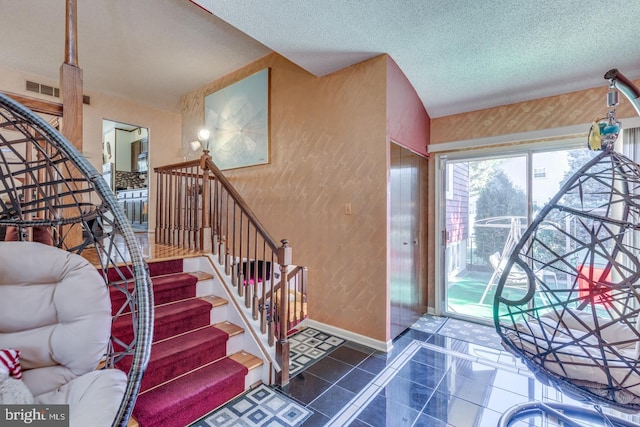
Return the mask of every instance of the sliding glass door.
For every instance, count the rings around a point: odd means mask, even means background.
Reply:
[[[595,154],[584,148],[575,148],[568,146],[560,150],[535,150],[503,152],[443,158],[441,164],[444,174],[441,202],[442,209],[441,216],[443,259],[443,294],[442,310],[446,315],[471,319],[489,323],[493,315],[493,300],[504,263],[534,216],[559,190],[563,182]],[[524,277],[513,272],[508,275],[507,285],[513,288],[513,292],[524,291]]]

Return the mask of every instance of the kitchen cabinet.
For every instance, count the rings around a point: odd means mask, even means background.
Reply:
[[[148,189],[132,189],[130,190],[121,190],[117,192],[117,196],[118,202],[123,209],[127,218],[128,218],[132,225],[148,225]]]
[[[131,171],[147,172],[146,170],[142,171],[139,170],[139,164],[138,162],[140,154],[147,153],[148,147],[148,139],[142,139],[131,142]]]

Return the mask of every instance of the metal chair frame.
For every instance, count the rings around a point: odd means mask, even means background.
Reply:
[[[112,426],[126,426],[134,406],[142,377],[149,361],[153,327],[153,295],[147,266],[130,224],[115,197],[100,174],[70,142],[41,117],[7,96],[0,94],[0,228],[17,228],[19,240],[28,239],[34,228],[47,231],[56,247],[81,255],[92,261],[101,272],[105,285],[124,296],[114,299],[123,302],[113,309],[113,322],[123,315],[132,316],[133,339],[126,342],[112,336],[110,344],[104,358],[105,367],[112,367],[126,356],[132,358],[126,389]]]
[[[592,404],[595,411],[564,404],[529,402],[515,407],[503,414],[499,426],[506,426],[521,415],[537,411],[559,420],[566,425],[580,425],[566,415],[578,415],[580,419],[599,417],[608,425],[634,426],[638,424],[603,413],[602,405],[625,412],[640,412],[640,278],[640,166],[613,150],[612,138],[608,137],[600,153],[576,172],[533,220],[509,256],[499,281],[494,301],[494,323],[505,348],[523,361],[539,380],[558,389],[570,397]],[[526,290],[516,296],[505,293],[510,270],[515,267],[528,275]],[[615,112],[618,97],[610,95],[620,74],[614,69],[605,76],[611,80],[608,98],[610,108],[605,125],[616,125]],[[575,229],[569,231],[561,226],[566,218],[572,218]],[[552,272],[563,285],[545,283]],[[628,80],[622,79],[625,94],[629,91]],[[564,246],[558,244],[558,239],[570,243]],[[638,112],[638,95],[633,102]],[[554,225],[542,227],[543,222]]]

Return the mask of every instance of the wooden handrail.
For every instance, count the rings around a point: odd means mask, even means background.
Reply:
[[[278,249],[279,246],[271,235],[267,231],[255,214],[241,196],[215,164],[213,162],[211,158],[205,150],[206,162],[205,165],[223,185],[242,209],[265,240],[274,251]]]
[[[163,166],[154,167],[154,171],[158,172],[169,171],[184,169],[194,167],[200,165],[200,160],[199,159],[195,160],[183,162],[180,162]]]
[[[282,386],[289,382],[289,352],[288,331],[306,317],[306,296],[290,301],[283,289],[294,291],[294,295],[306,295],[307,267],[295,267],[289,271],[292,264],[292,249],[285,239],[280,244],[271,236],[256,215],[229,181],[213,162],[208,152],[204,151],[200,159],[153,168],[157,178],[156,243],[176,245],[201,251],[211,251],[230,278],[229,284],[235,288],[238,306],[244,305],[247,311],[245,315],[259,322],[254,334],[264,336],[269,346],[275,348],[274,366],[280,366],[276,381]],[[281,303],[276,304],[278,291],[282,292]],[[276,266],[279,270],[279,277],[276,272]]]
[[[275,239],[271,236],[252,210],[233,186],[215,164],[208,153],[208,151],[204,151],[201,159],[175,163],[154,168],[154,172],[159,173],[164,172],[168,172],[183,176],[196,176],[193,174],[179,171],[186,169],[204,165],[204,171],[210,171],[214,176],[212,178],[205,173],[202,174],[203,179],[217,179],[225,188],[240,207],[246,214],[248,218],[268,243],[271,249],[275,251],[279,246]]]
[[[292,280],[305,269],[308,267],[299,266],[295,266],[292,270],[292,271],[288,273],[286,277],[286,281],[288,282]],[[274,293],[281,289],[282,284],[282,280],[281,280],[273,286]],[[261,299],[260,300],[260,304],[261,303],[265,302]]]
[[[30,97],[5,91],[0,91],[2,93],[8,96],[37,113],[47,114],[58,117],[62,117],[63,113],[63,104],[49,101]]]

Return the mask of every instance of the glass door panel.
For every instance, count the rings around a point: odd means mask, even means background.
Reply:
[[[456,161],[447,163],[446,234],[446,311],[451,314],[489,320],[492,316],[492,301],[504,257],[514,246],[526,225],[527,207],[526,181],[527,157],[522,155],[509,157]]]
[[[564,182],[579,168],[595,154],[583,148],[575,149],[544,151],[529,151],[518,154],[450,160],[446,162],[445,214],[444,251],[444,313],[450,316],[470,318],[489,323],[493,316],[493,300],[498,281],[503,271],[503,266],[533,217],[559,190]],[[507,279],[508,291],[515,297],[526,292],[525,276],[513,268]],[[560,280],[550,276],[548,280]]]
[[[583,149],[573,149],[548,152],[536,152],[532,154],[532,206],[533,218],[558,193],[563,185],[577,170],[599,153]],[[548,249],[543,253],[537,254],[538,259],[550,262],[553,253],[573,253],[572,257],[567,260],[574,265],[584,264],[580,251],[576,250],[574,240],[568,236],[580,236],[584,231],[576,222],[577,218],[567,212],[563,213],[555,211],[551,215],[546,217],[545,222],[538,227],[537,238],[543,240]],[[569,287],[570,276],[564,274],[565,267],[559,266],[557,268],[549,267],[535,274],[553,288],[560,287]],[[597,200],[574,200],[570,203],[581,203],[604,207],[608,201],[608,195],[602,193],[602,197]],[[596,265],[590,268],[597,268],[604,260],[596,260]],[[553,232],[559,228],[563,233]],[[585,234],[584,239],[589,238]]]

